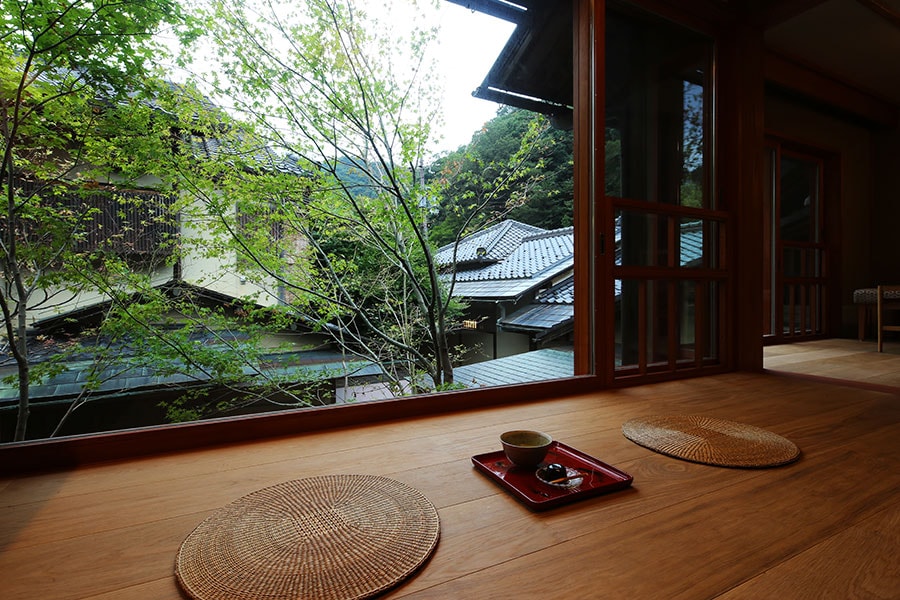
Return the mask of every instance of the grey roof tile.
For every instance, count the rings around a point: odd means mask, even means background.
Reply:
[[[505,318],[499,320],[498,323],[505,329],[513,329],[540,330],[551,329],[574,318],[574,304],[531,304],[520,310],[513,313]]]
[[[548,231],[521,239],[518,246],[501,261],[476,270],[468,270],[457,273],[456,281],[516,279],[534,277],[562,262],[571,262],[574,256],[574,240],[572,227],[558,230]]]
[[[501,299],[516,298],[564,272],[574,265],[574,235],[571,227],[554,230],[543,230],[511,221],[504,222],[465,239],[459,246],[467,251],[472,249],[472,240],[485,241],[489,238],[499,243],[487,251],[488,259],[476,268],[465,268],[456,272],[453,295],[473,299]],[[452,274],[444,274],[445,281],[451,281]],[[498,248],[500,239],[502,239],[502,253]],[[520,235],[526,231],[530,231],[529,235]],[[487,237],[481,235],[487,232]]]
[[[79,394],[82,390],[82,385],[75,383],[65,383],[52,386],[46,386],[51,389],[50,394],[52,396],[75,395]]]
[[[703,231],[701,222],[689,222],[681,224],[680,235],[681,248],[680,249],[680,258],[681,266],[691,266],[696,263],[700,262],[703,256]]]
[[[535,298],[535,302],[545,304],[574,304],[574,276],[570,276],[550,288],[539,293]]]
[[[280,154],[270,147],[246,148],[239,147],[239,143],[225,142],[219,139],[202,136],[192,136],[189,141],[192,151],[198,155],[210,159],[217,159],[232,160],[239,158],[247,164],[266,171],[278,172],[300,176],[308,176],[309,172],[300,167],[297,156],[289,154]]]
[[[574,376],[574,356],[572,352],[555,349],[543,349],[454,368],[454,381],[469,388],[476,388],[500,385],[508,385],[570,377]]]
[[[142,389],[180,384],[201,383],[209,378],[200,372],[190,373],[157,374],[151,367],[139,366],[127,368],[112,368],[104,370],[99,376],[102,381],[96,392],[105,394],[118,392],[125,389],[131,390]],[[277,366],[273,369],[276,374],[290,375],[296,373],[324,377],[377,375],[384,371],[380,365],[361,360],[341,361],[339,355],[313,351],[294,353],[280,357],[300,358],[298,365]],[[30,386],[31,399],[38,400],[72,398],[83,391],[86,375],[90,369],[90,363],[86,361],[70,363],[70,371],[51,377],[49,381],[43,384],[34,384]],[[11,401],[18,399],[17,387],[0,384],[0,404],[9,405]],[[78,374],[77,381],[71,381],[72,373]],[[253,373],[252,369],[247,369],[248,373]]]
[[[541,285],[548,279],[555,277],[572,268],[573,262],[571,258],[550,267],[537,276],[527,278],[463,281],[456,283],[453,290],[453,296],[477,300],[507,300],[519,298],[524,294]]]
[[[456,263],[463,263],[482,260],[489,261],[496,261],[505,259],[511,253],[516,250],[523,239],[529,236],[545,232],[546,230],[512,220],[505,220],[488,228],[472,234],[461,239],[456,249]],[[439,248],[435,255],[437,263],[443,265],[451,265],[454,261],[454,243]],[[484,249],[483,255],[479,255],[479,247]]]

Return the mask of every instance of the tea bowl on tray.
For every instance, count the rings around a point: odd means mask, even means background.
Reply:
[[[551,436],[543,432],[531,430],[513,430],[502,433],[500,437],[502,447],[507,458],[516,466],[527,468],[537,467],[545,458],[553,441]]]

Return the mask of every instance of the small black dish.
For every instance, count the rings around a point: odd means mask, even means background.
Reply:
[[[562,475],[561,472],[554,468],[553,464],[549,465],[544,465],[535,472],[536,477],[542,482],[548,485],[559,488],[576,488],[581,485],[584,480],[583,474],[579,471],[570,467],[564,467],[566,475]],[[569,479],[555,483],[557,480],[569,477]]]

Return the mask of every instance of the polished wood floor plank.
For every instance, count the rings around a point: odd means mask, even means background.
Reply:
[[[187,596],[183,596],[178,589],[176,581],[171,577],[167,577],[129,587],[118,589],[84,598],[83,600],[115,600],[162,599],[178,599],[183,600]]]
[[[900,500],[900,411],[898,394],[774,374],[733,374],[580,395],[515,406],[497,407],[92,466],[71,471],[0,480],[0,598],[117,600],[127,598],[182,599],[172,576],[175,553],[186,535],[212,511],[248,492],[286,480],[331,473],[352,472],[387,475],[416,487],[438,507],[443,534],[436,553],[421,572],[386,597],[393,598],[575,598],[685,598],[796,597],[789,580],[810,564],[853,579],[851,590],[880,590],[889,587],[897,555],[896,535],[883,532],[897,523],[894,508]],[[472,467],[471,455],[498,450],[498,433],[516,427],[538,428],[635,476],[633,488],[541,513],[533,513]],[[750,423],[786,435],[804,451],[797,463],[774,469],[725,469],[681,461],[652,452],[623,438],[620,425],[629,418],[664,413],[698,413]],[[842,560],[840,548],[855,549],[868,536],[879,538],[866,559]],[[854,572],[863,565],[870,569],[865,579]]]
[[[535,514],[502,492],[490,498],[452,507],[441,512],[442,524],[448,531],[443,537],[437,555],[430,566],[404,589],[404,593],[416,592],[454,580],[462,573],[476,573],[493,564],[503,564],[537,552],[542,553],[558,544],[587,535],[601,535],[614,525],[643,517],[666,508],[689,502],[710,491],[708,486],[718,485],[727,487],[737,480],[755,477],[752,471],[721,470],[670,459],[655,454],[643,460],[619,465],[635,476],[636,484],[630,489],[546,512]],[[589,567],[576,557],[567,562],[580,569]],[[482,597],[503,597],[488,594]],[[498,589],[491,594],[500,594]]]
[[[764,365],[766,369],[837,379],[844,379],[861,383],[900,388],[900,342],[885,343],[884,352],[878,353],[875,341],[866,341],[860,342],[856,340],[835,338],[794,344],[769,346],[764,349]]]
[[[892,600],[897,598],[900,590],[900,566],[897,558],[900,554],[900,506],[892,506],[848,528],[747,582],[720,596],[721,600],[741,600],[749,598],[790,598],[816,600]],[[832,568],[838,562],[844,567],[839,570]]]
[[[31,600],[36,599],[73,600],[132,587],[150,581],[173,577],[175,553],[183,540],[197,524],[197,516],[190,515],[150,522],[138,526],[108,531],[0,553],[0,569],[4,574],[4,600]]]
[[[708,598],[717,596],[745,580],[748,572],[760,573],[843,529],[848,522],[857,522],[871,514],[870,502],[890,491],[895,494],[899,475],[879,482],[864,494],[857,494],[856,482],[831,485],[822,479],[822,464],[809,464],[782,470],[770,470],[761,475],[646,514],[636,519],[617,520],[598,514],[594,528],[545,549],[498,561],[494,565],[422,590],[398,590],[395,597],[426,598],[513,597],[517,590],[533,598],[578,598],[599,597],[622,598]],[[515,527],[494,531],[490,541],[505,550],[504,540],[520,538]],[[835,453],[825,462],[837,469],[856,464],[860,457]],[[480,564],[488,563],[484,555]]]

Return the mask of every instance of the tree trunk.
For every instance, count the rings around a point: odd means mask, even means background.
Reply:
[[[27,362],[19,365],[18,371],[19,375],[19,398],[17,419],[14,437],[14,441],[24,441],[26,433],[27,424],[30,413],[29,388],[29,366]]]
[[[30,413],[30,398],[29,394],[30,382],[30,365],[27,352],[26,326],[27,324],[24,303],[18,308],[17,338],[14,344],[14,354],[17,365],[19,394],[18,411],[14,441],[21,441],[25,439],[27,424]]]

